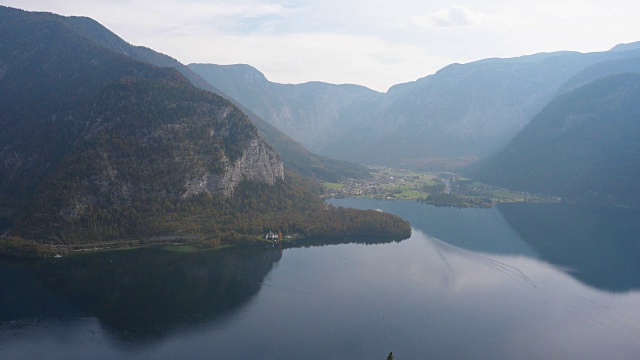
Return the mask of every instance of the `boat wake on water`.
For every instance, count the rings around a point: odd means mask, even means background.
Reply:
[[[463,258],[473,263],[479,264],[492,270],[502,274],[507,277],[517,280],[537,290],[536,283],[523,272],[523,271],[516,267],[495,259],[486,254],[476,252],[463,249],[455,246],[436,238],[425,235],[427,242],[425,246],[431,244],[451,273],[455,272],[454,268],[451,264],[452,260],[448,259],[451,255]]]

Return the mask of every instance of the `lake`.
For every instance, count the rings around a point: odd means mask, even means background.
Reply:
[[[156,248],[88,254],[44,261],[0,260],[0,359],[385,359],[391,350],[398,359],[637,359],[640,352],[640,214],[637,210],[598,208],[556,204],[504,204],[492,209],[441,208],[409,201],[380,201],[368,199],[333,199],[333,206],[378,209],[398,215],[412,222],[413,236],[403,241],[375,238],[353,238],[307,241],[283,248],[241,248],[195,253],[175,253]]]

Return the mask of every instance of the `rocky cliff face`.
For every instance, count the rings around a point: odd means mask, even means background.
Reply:
[[[257,137],[248,142],[240,157],[232,161],[226,156],[222,155],[222,171],[212,172],[204,166],[201,158],[196,155],[179,160],[193,165],[177,171],[172,175],[163,175],[165,182],[161,185],[150,176],[142,181],[137,181],[129,176],[130,168],[142,169],[145,165],[124,165],[121,159],[113,159],[119,155],[102,152],[95,160],[99,172],[86,174],[79,183],[75,185],[77,190],[73,196],[62,200],[63,206],[56,210],[63,218],[76,219],[86,214],[91,206],[104,205],[119,207],[129,207],[135,202],[146,196],[169,200],[179,198],[185,200],[203,193],[226,197],[232,196],[235,188],[241,181],[246,180],[273,185],[278,180],[284,180],[284,167],[280,156],[261,139]],[[162,167],[174,167],[175,165],[170,158],[156,164]]]
[[[223,177],[219,188],[222,193],[228,196],[239,182],[245,179],[269,184],[272,185],[279,179],[284,180],[284,168],[283,163],[279,156],[260,139],[254,139],[248,145],[243,152],[242,156],[226,171]]]
[[[181,198],[187,198],[194,195],[206,192],[226,196],[232,195],[235,187],[243,180],[255,181],[272,185],[278,180],[284,180],[284,168],[283,163],[278,154],[269,147],[261,139],[257,138],[250,142],[243,152],[241,157],[231,163],[226,157],[223,159],[224,169],[222,174],[206,173],[191,180],[187,180],[184,186],[186,190],[183,194]]]

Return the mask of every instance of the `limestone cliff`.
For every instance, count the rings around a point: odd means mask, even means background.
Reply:
[[[220,177],[217,182],[212,183],[217,185],[213,190],[229,196],[237,184],[244,179],[265,183],[272,185],[279,179],[284,179],[284,168],[283,163],[279,156],[260,139],[254,139],[249,144],[244,151],[241,157],[225,170],[224,175]]]
[[[254,138],[244,150],[241,157],[231,163],[225,156],[222,161],[224,164],[224,171],[220,174],[206,173],[194,179],[187,180],[184,187],[187,190],[183,193],[182,198],[187,198],[196,194],[206,192],[228,196],[232,194],[235,187],[243,180],[255,181],[272,185],[279,179],[284,179],[284,168],[283,163],[278,154],[265,144],[262,139]]]

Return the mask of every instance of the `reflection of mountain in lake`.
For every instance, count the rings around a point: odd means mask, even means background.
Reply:
[[[46,283],[39,279],[32,270],[33,261],[11,259],[0,257],[0,323],[23,319],[44,318],[65,318],[84,315],[82,311],[73,306],[67,301],[55,295],[47,288]]]
[[[627,291],[640,288],[640,214],[640,210],[634,210],[618,208],[590,207],[561,204],[513,204],[498,204],[498,209],[512,228],[539,253],[540,258],[564,268],[577,279],[591,286],[608,291]]]
[[[372,235],[370,236],[346,236],[340,237],[318,238],[304,239],[297,241],[289,242],[282,245],[286,248],[299,248],[320,247],[334,245],[344,245],[348,244],[367,245],[388,244],[393,242],[398,243],[408,239],[403,239],[387,236],[378,236]]]
[[[57,295],[98,318],[104,328],[118,340],[126,342],[141,342],[152,341],[169,334],[178,328],[183,329],[221,319],[233,313],[246,304],[258,293],[266,276],[281,257],[281,251],[252,248],[187,254],[174,253],[151,248],[139,250],[90,254],[66,258],[40,266],[37,271],[43,282]]]
[[[327,201],[335,206],[351,207],[361,209],[378,209],[401,217],[411,223],[412,228],[420,230],[426,234],[458,247],[478,252],[509,255],[509,254],[526,255],[536,257],[531,247],[520,239],[507,224],[495,208],[487,209],[441,207],[410,201],[385,201],[373,199],[348,198],[346,199],[331,199]]]
[[[12,222],[9,219],[0,217],[0,231],[4,231],[4,230],[9,228],[12,226]]]

